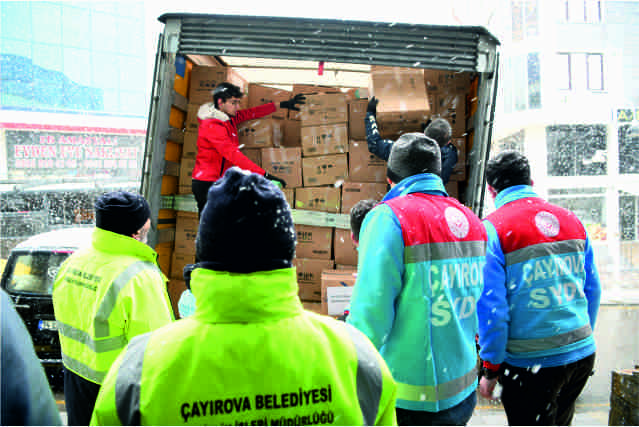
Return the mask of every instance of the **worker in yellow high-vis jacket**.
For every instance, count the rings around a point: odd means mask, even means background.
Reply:
[[[53,287],[53,302],[60,340],[63,363],[65,368],[64,379],[65,402],[69,425],[88,425],[100,387],[109,368],[118,355],[134,337],[166,325],[174,320],[166,288],[166,278],[157,266],[157,253],[145,244],[150,226],[150,207],[141,195],[119,191],[103,194],[95,203],[96,226],[90,245],[75,252],[60,268]]]
[[[291,265],[295,253],[296,235],[289,206],[280,189],[262,176],[233,167],[209,189],[207,202],[201,216],[196,246],[199,263],[186,269],[188,282],[196,301],[196,309],[193,315],[133,340],[112,366],[100,391],[91,421],[93,425],[396,425],[395,406],[396,386],[385,363],[370,341],[350,325],[304,310],[299,299],[295,268]]]

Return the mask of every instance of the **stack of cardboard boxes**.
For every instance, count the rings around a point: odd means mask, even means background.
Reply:
[[[463,84],[456,79],[440,77],[439,72],[385,67],[372,67],[370,88],[345,92],[338,88],[317,86],[293,85],[291,91],[248,83],[236,72],[211,58],[192,56],[186,60],[185,71],[176,76],[176,93],[188,94],[171,123],[173,135],[181,133],[181,141],[168,141],[179,148],[170,161],[180,163],[177,185],[167,186],[163,194],[187,195],[191,193],[191,174],[196,152],[197,130],[197,111],[201,104],[212,101],[211,90],[221,81],[230,81],[238,86],[248,95],[243,98],[244,108],[271,102],[279,103],[299,93],[306,95],[306,104],[302,105],[299,112],[279,109],[272,115],[243,123],[238,129],[241,151],[268,172],[287,181],[284,195],[296,214],[297,249],[294,262],[297,272],[300,297],[306,308],[326,314],[339,315],[348,302],[355,280],[357,252],[351,239],[348,216],[353,205],[363,199],[381,200],[388,189],[386,181],[386,162],[369,153],[366,141],[364,120],[369,99],[356,97],[368,92],[380,99],[377,117],[382,136],[393,139],[405,132],[421,131],[422,124],[431,116],[441,116],[453,121],[454,141],[460,151],[460,160],[453,179],[465,181],[465,113],[470,81],[466,82],[462,108],[451,93],[462,95]],[[174,308],[184,287],[182,271],[186,264],[194,262],[196,237],[198,223],[196,209],[188,211],[167,209],[160,213],[175,227],[175,241],[162,243],[167,247],[173,245],[169,265],[164,261],[163,269],[170,277],[169,291]],[[304,221],[310,214],[315,221]]]

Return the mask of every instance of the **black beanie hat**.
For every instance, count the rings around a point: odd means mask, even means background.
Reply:
[[[96,227],[116,233],[128,236],[131,236],[141,229],[142,227],[150,217],[150,208],[146,200],[140,195],[124,191],[115,191],[104,194],[97,199],[94,206],[95,210]]]
[[[198,234],[196,240],[196,256],[206,267],[214,270],[241,273],[272,270],[291,267],[295,254],[296,236],[290,208],[281,190],[263,176],[234,167],[226,171],[223,177],[212,185],[208,191],[207,202],[201,214]]]
[[[420,133],[405,133],[392,146],[387,167],[387,175],[394,183],[398,183],[402,180],[410,176],[423,173],[432,173],[439,176],[441,173],[441,154],[439,145],[435,140]]]

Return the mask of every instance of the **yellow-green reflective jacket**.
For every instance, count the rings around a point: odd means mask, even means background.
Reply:
[[[153,330],[172,322],[174,318],[166,289],[166,279],[157,265],[157,254],[148,246],[130,237],[97,228],[93,232],[91,245],[72,254],[62,266],[55,280],[53,290],[53,302],[60,340],[63,363],[65,368],[90,381],[101,384],[111,364],[133,337]]]
[[[396,425],[395,406],[396,386],[384,361],[367,338],[352,326],[303,310],[298,294],[295,268],[244,274],[219,272],[200,268],[192,271],[191,287],[196,300],[195,314],[151,333],[135,338],[118,358],[109,372],[99,394],[91,421],[93,425]]]

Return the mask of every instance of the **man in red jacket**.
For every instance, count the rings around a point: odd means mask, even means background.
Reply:
[[[241,168],[264,176],[270,180],[279,182],[283,188],[286,184],[285,181],[268,173],[240,152],[237,125],[245,121],[260,118],[268,115],[276,111],[276,106],[273,102],[247,109],[239,110],[240,100],[243,95],[240,88],[230,83],[225,82],[218,85],[213,91],[213,102],[204,104],[200,108],[198,112],[198,120],[199,124],[196,161],[192,174],[192,190],[198,206],[198,216],[202,211],[207,199],[208,190],[212,184],[223,176],[225,171],[234,165]],[[281,102],[279,107],[300,111],[296,104],[305,104],[305,97],[299,94],[289,100]]]

